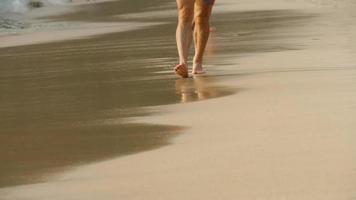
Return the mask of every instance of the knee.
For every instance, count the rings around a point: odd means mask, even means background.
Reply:
[[[178,21],[180,25],[187,25],[191,26],[191,25],[193,22],[194,15],[194,11],[192,9],[184,8],[179,8],[179,14]]]
[[[194,18],[194,24],[195,22],[196,26],[201,26],[199,27],[204,26],[202,27],[207,26],[209,25],[210,16],[210,13],[206,11],[201,11],[197,13],[196,14]]]

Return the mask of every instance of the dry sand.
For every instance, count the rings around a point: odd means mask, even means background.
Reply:
[[[232,78],[224,83],[238,87],[242,91],[231,96],[194,103],[148,108],[163,113],[155,117],[132,119],[141,122],[187,126],[186,132],[174,141],[173,145],[156,150],[77,168],[65,174],[59,175],[50,182],[2,189],[3,199],[31,199],[35,200],[48,199],[126,199],[148,200],[169,199],[212,199],[315,200],[351,200],[356,198],[356,147],[355,143],[356,117],[356,80],[354,26],[348,26],[348,15],[343,12],[321,17],[319,21],[323,28],[313,30],[313,27],[306,27],[298,31],[318,32],[320,36],[317,40],[301,42],[295,40],[306,48],[298,50],[281,52],[268,52],[261,54],[251,54],[238,59],[225,56],[236,63],[219,68],[227,74],[236,73],[249,74],[238,78]]]

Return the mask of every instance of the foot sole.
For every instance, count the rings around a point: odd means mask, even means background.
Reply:
[[[189,77],[188,72],[187,66],[184,64],[179,64],[175,66],[174,69],[175,73],[179,76],[183,78],[187,78]]]

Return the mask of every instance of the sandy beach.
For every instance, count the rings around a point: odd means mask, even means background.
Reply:
[[[352,200],[356,198],[356,92],[356,63],[355,16],[356,4],[351,1],[272,0],[267,7],[263,0],[219,0],[212,23],[215,29],[209,42],[206,58],[207,75],[181,80],[172,75],[171,66],[177,61],[174,42],[175,16],[172,2],[157,0],[145,9],[138,9],[131,12],[106,12],[94,22],[120,23],[124,21],[148,24],[138,29],[113,30],[86,38],[50,43],[0,48],[0,88],[2,92],[0,110],[3,114],[1,118],[0,151],[0,157],[6,164],[0,167],[0,200],[48,200],[121,199],[138,200],[209,199],[284,200]],[[110,7],[129,4],[123,1],[103,3],[95,12],[102,12]],[[60,17],[60,19],[80,19],[80,14]]]

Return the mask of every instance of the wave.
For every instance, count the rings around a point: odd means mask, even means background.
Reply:
[[[17,33],[25,31],[33,30],[33,22],[29,16],[26,13],[31,10],[31,12],[40,7],[46,7],[65,4],[71,0],[0,0],[0,35]],[[37,29],[41,29],[38,26]]]
[[[0,14],[7,13],[23,13],[29,10],[30,9],[35,8],[52,5],[57,5],[64,4],[69,1],[67,0],[0,0]]]

